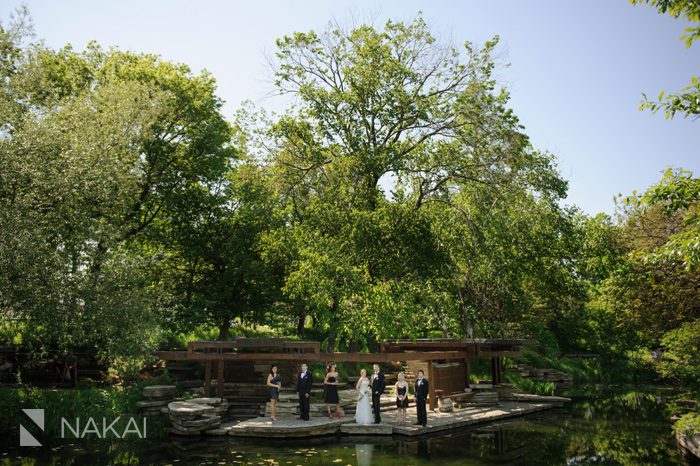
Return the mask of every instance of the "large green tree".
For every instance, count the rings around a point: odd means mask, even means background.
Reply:
[[[43,348],[77,347],[96,348],[105,359],[145,353],[156,341],[152,267],[160,255],[149,238],[157,223],[176,229],[184,200],[223,178],[232,155],[229,145],[231,128],[222,116],[213,78],[207,74],[194,76],[186,66],[164,62],[155,56],[103,49],[92,43],[85,52],[76,52],[69,46],[56,51],[39,44],[28,44],[10,27],[0,30],[2,50],[0,166],[0,229],[0,310],[4,316],[24,322]]]
[[[267,238],[268,257],[277,257],[285,270],[285,290],[291,312],[314,317],[319,328],[346,339],[424,335],[434,330],[446,335],[471,334],[478,318],[482,334],[506,334],[508,326],[523,316],[529,299],[542,301],[541,308],[557,302],[553,297],[564,294],[573,269],[565,260],[570,251],[548,248],[547,241],[567,242],[567,214],[557,206],[567,191],[549,156],[533,150],[515,115],[507,106],[508,94],[492,76],[497,38],[478,49],[468,42],[460,49],[436,40],[420,17],[409,23],[389,21],[381,30],[364,24],[349,31],[332,24],[324,33],[299,33],[279,39],[273,76],[280,93],[294,95],[296,107],[272,123],[263,138],[261,156],[267,160],[276,177],[287,221],[285,228]],[[555,286],[540,277],[543,266],[550,278],[561,272],[561,278]],[[516,299],[518,312],[507,313],[499,311]],[[518,221],[518,212],[531,214],[526,221]],[[530,293],[528,299],[514,298],[514,293]]]

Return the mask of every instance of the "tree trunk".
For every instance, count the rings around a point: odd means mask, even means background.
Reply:
[[[443,313],[441,311],[438,305],[434,305],[434,309],[440,325],[443,337],[444,338],[448,338],[449,334],[447,323]]]
[[[224,319],[219,326],[219,334],[218,339],[221,341],[225,341],[230,339],[230,333],[231,323],[230,319]]]
[[[302,310],[298,319],[297,326],[297,335],[301,338],[303,338],[304,333],[305,315]]]
[[[346,363],[346,367],[349,374],[357,375],[357,363],[351,361]],[[348,353],[354,353],[358,352],[359,348],[359,343],[355,340],[351,340],[348,345]]]
[[[337,330],[335,326],[331,325],[329,332],[327,344],[327,352],[334,352],[336,344],[337,338]],[[331,308],[331,313],[335,318],[338,308],[338,300],[334,296],[333,302]]]
[[[337,337],[337,332],[333,329],[331,329],[328,337],[327,344],[327,352],[335,352],[335,348]]]

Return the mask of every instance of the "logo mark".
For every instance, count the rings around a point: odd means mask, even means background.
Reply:
[[[44,409],[22,409],[23,412],[44,432]],[[20,424],[20,446],[43,446],[24,426]]]

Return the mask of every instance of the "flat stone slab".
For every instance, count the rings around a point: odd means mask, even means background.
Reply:
[[[137,408],[160,408],[160,407],[168,405],[170,401],[166,400],[141,400],[136,403]]]
[[[229,431],[236,425],[240,422],[238,421],[227,421],[229,422],[221,423],[219,427],[213,429],[209,429],[204,432],[208,435],[217,436],[222,436],[229,435]]]
[[[183,432],[188,434],[193,433],[201,433],[205,431],[210,429],[214,429],[220,427],[220,422],[213,422],[215,423],[210,423],[206,425],[199,426],[193,427],[184,427],[174,423],[172,425],[171,431],[175,430],[180,433]]]
[[[463,409],[459,409],[449,413],[429,412],[427,426],[413,425],[417,417],[414,408],[408,409],[407,424],[394,424],[393,433],[397,435],[415,436],[428,434],[487,423],[550,409],[554,406],[546,403],[527,403],[505,402],[497,406],[472,406]],[[388,416],[393,418],[396,414],[392,413]]]
[[[168,433],[175,435],[193,437],[202,435],[201,434],[201,432],[197,431],[182,431],[175,428],[171,428]]]
[[[146,398],[174,397],[177,393],[177,388],[173,385],[151,385],[143,388],[142,395]]]
[[[350,418],[344,418],[331,420],[326,418],[312,418],[308,421],[304,421],[293,418],[279,418],[273,422],[269,417],[265,418],[258,417],[253,419],[242,421],[229,429],[229,435],[240,437],[298,438],[318,436],[336,434],[339,430],[340,426],[346,423],[355,422]]]
[[[214,397],[197,397],[199,398],[194,398],[187,400],[188,402],[208,405],[213,406],[218,406],[224,403],[228,404],[226,400],[222,398]]]
[[[171,417],[186,419],[195,419],[203,415],[213,413],[214,411],[214,407],[200,403],[195,403],[188,401],[176,401],[168,404],[169,413]]]
[[[216,423],[220,423],[220,417],[216,415],[206,415],[200,418],[192,420],[181,420],[173,421],[174,426],[178,425],[184,428],[202,427],[206,427],[212,425]]]
[[[361,425],[353,423],[349,423],[347,424],[343,424],[340,429],[341,433],[352,435],[392,435],[394,430],[394,425],[382,423],[378,424]]]
[[[397,435],[416,436],[481,424],[524,415],[553,408],[552,403],[504,402],[497,406],[472,406],[462,409],[456,409],[452,412],[442,413],[438,411],[428,412],[428,426],[413,425],[417,417],[415,407],[408,408],[406,423],[400,423],[397,410],[382,411],[382,424],[360,425],[355,424],[353,416],[330,420],[326,418],[313,418],[309,421],[302,421],[295,418],[279,418],[276,422],[267,417],[242,421],[229,429],[229,435],[241,437],[298,438],[338,434],[373,436]]]

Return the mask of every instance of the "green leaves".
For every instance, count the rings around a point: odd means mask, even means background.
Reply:
[[[543,309],[574,289],[571,267],[562,264],[571,253],[569,217],[556,206],[567,191],[550,155],[534,152],[514,113],[507,108],[508,94],[492,78],[498,36],[479,49],[468,43],[460,50],[436,40],[420,16],[410,23],[388,21],[381,30],[364,24],[348,31],[333,25],[321,33],[296,34],[280,39],[274,72],[280,93],[294,93],[300,106],[275,121],[264,145],[287,209],[287,226],[277,237],[285,237],[285,293],[289,300],[307,308],[321,329],[341,333],[346,338],[418,336],[434,331],[445,336],[469,334],[476,325],[481,335],[502,335],[513,331],[512,324],[522,319],[534,302]],[[551,273],[539,280],[543,263]]]
[[[686,117],[697,118],[700,113],[700,90],[698,77],[692,77],[690,85],[673,94],[666,95],[664,91],[660,93],[657,101],[649,101],[644,93],[642,94],[644,99],[639,106],[639,110],[650,109],[654,114],[662,109],[667,119],[672,119],[676,113],[682,113]],[[646,3],[658,9],[659,13],[665,13],[677,18],[681,17],[688,21],[696,24],[685,29],[687,34],[681,37],[688,49],[696,39],[700,38],[700,26],[696,25],[700,22],[700,4],[694,0],[630,0],[631,4]]]
[[[92,43],[86,52],[76,52],[69,46],[55,52],[39,44],[27,47],[14,43],[12,65],[2,69],[0,103],[3,113],[4,136],[0,141],[0,237],[9,239],[0,243],[0,310],[3,316],[26,321],[39,348],[94,348],[105,361],[143,356],[157,344],[158,326],[155,310],[159,299],[153,294],[158,244],[154,240],[160,227],[175,229],[184,209],[182,200],[222,182],[233,151],[228,146],[232,130],[219,112],[220,101],[214,94],[214,81],[209,75],[193,76],[186,67],[161,61],[158,57],[114,50],[104,51]]]

